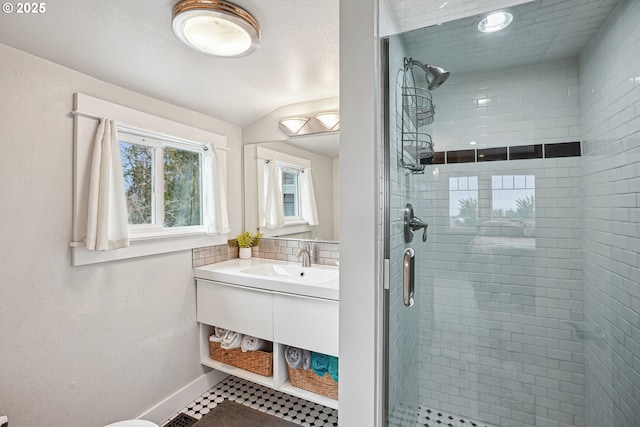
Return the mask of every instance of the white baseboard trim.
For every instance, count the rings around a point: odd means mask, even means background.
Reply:
[[[201,376],[174,393],[156,405],[139,416],[137,419],[144,419],[155,423],[161,425],[180,411],[184,407],[196,398],[226,378],[228,374],[223,372],[212,369],[212,370]]]

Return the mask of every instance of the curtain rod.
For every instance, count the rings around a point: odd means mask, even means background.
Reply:
[[[200,147],[206,144],[198,142],[161,133],[152,131],[122,123],[117,123],[117,126],[122,128],[126,131],[137,133],[141,136],[154,136],[175,142],[183,143]],[[81,116],[99,120],[103,118],[76,110],[73,110],[69,113],[73,116]],[[216,150],[229,151],[231,150],[224,146],[220,146],[216,144],[212,144]]]
[[[296,165],[283,162],[277,162],[285,166],[298,171],[302,173],[304,173],[307,168]],[[269,159],[262,157],[257,156],[256,158],[260,160],[264,160],[266,164],[268,164],[274,159]],[[308,167],[309,170],[314,170],[310,167]]]

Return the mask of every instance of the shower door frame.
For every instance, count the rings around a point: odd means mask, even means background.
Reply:
[[[381,294],[382,303],[379,307],[378,326],[379,334],[378,349],[381,356],[378,372],[378,387],[381,392],[378,396],[377,409],[380,421],[377,425],[383,427],[390,427],[390,392],[392,380],[390,376],[390,360],[391,350],[390,346],[391,292],[391,286],[402,286],[402,284],[391,283],[392,264],[391,260],[392,252],[391,219],[392,199],[391,189],[392,167],[391,121],[392,107],[391,103],[390,46],[390,37],[381,37],[379,43],[380,77],[382,130],[381,142],[378,148],[381,154],[382,162],[382,221],[381,228],[382,236],[381,255],[382,277],[378,284]],[[405,307],[401,302],[402,310],[417,310],[417,306]],[[397,163],[398,170],[402,169],[401,165]]]

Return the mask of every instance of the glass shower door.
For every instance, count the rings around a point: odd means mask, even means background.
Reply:
[[[419,189],[415,186],[420,183],[403,166],[403,155],[398,126],[402,126],[402,117],[397,114],[395,106],[400,95],[395,70],[402,65],[404,57],[389,58],[389,64],[386,110],[385,140],[385,256],[389,278],[389,285],[385,292],[385,302],[386,354],[386,372],[387,392],[385,421],[387,426],[402,427],[412,427],[416,425],[419,400],[419,374],[418,370],[420,349],[419,339],[420,333],[419,311],[420,287],[416,282],[418,278],[423,249],[426,243],[421,240],[424,230],[415,220],[415,236],[409,242],[405,235],[405,212],[410,220],[412,212],[415,219],[421,215],[422,202],[418,199]],[[383,50],[390,55],[398,51],[393,45],[397,41],[392,38],[383,42]]]

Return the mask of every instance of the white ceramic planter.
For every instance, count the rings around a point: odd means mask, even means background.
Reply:
[[[239,258],[243,259],[247,259],[251,258],[251,248],[239,248]]]

